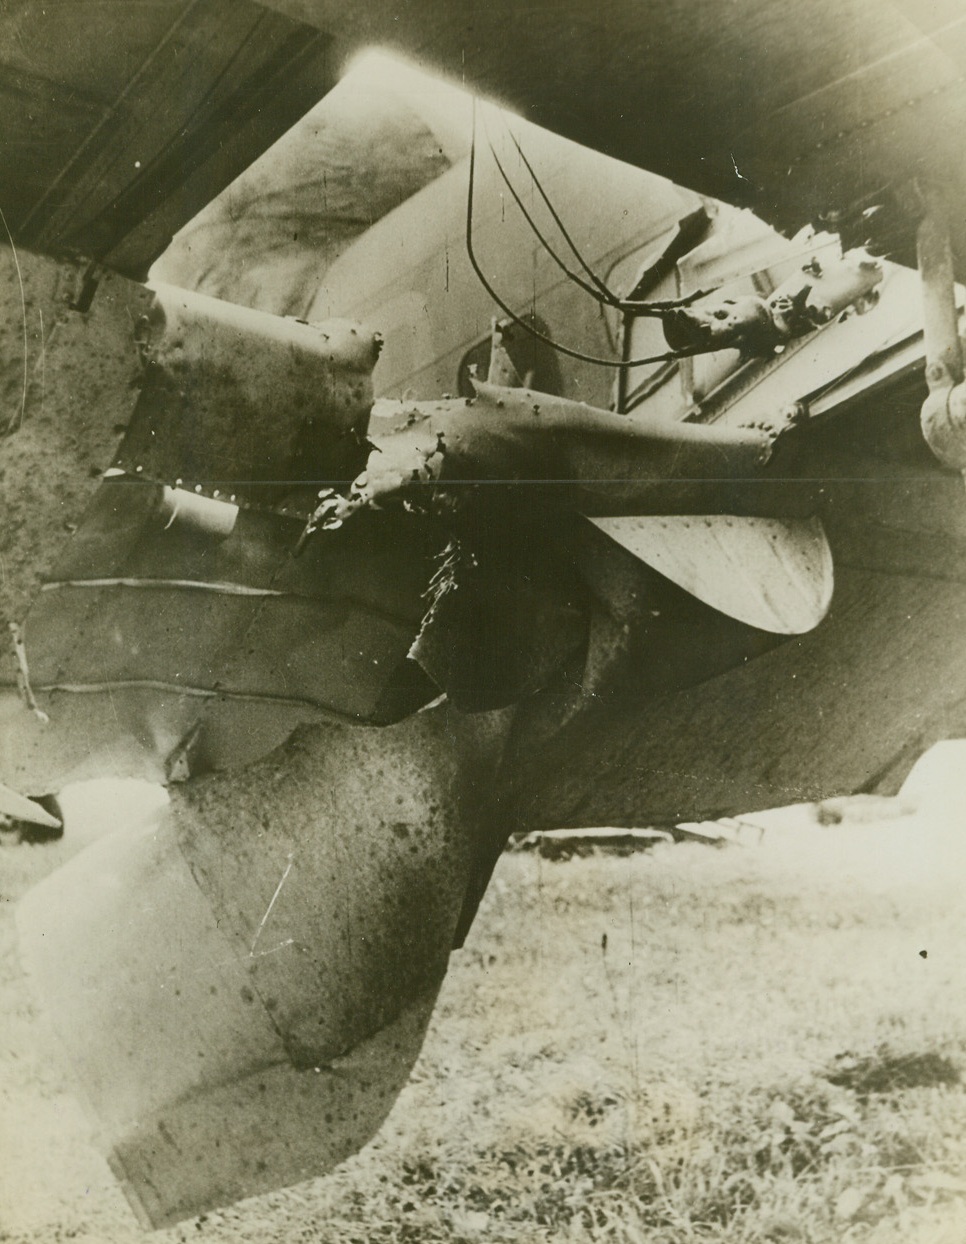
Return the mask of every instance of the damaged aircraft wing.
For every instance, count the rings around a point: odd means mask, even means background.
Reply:
[[[956,4],[742,0],[727,11],[701,3],[534,4],[312,0],[165,0],[149,5],[14,2],[0,13],[4,254],[4,566],[0,603],[13,640],[0,684],[0,811],[37,816],[29,801],[84,777],[133,774],[172,786],[161,828],[106,837],[38,888],[21,912],[25,957],[102,1128],[106,1153],[144,1221],[155,1226],[331,1168],[377,1130],[415,1060],[451,948],[464,936],[508,832],[525,827],[704,819],[756,805],[890,785],[926,743],[965,724],[966,512],[955,427],[939,426],[963,380],[953,275],[966,276],[962,203],[965,22]],[[660,281],[668,340],[652,372],[621,358],[615,396],[576,369],[516,366],[497,328],[481,337],[466,291],[475,275],[450,233],[466,202],[466,165],[424,150],[407,215],[382,195],[386,219],[366,258],[400,255],[405,223],[433,265],[439,304],[422,303],[416,262],[364,294],[405,330],[411,376],[443,360],[461,394],[376,404],[380,337],[346,318],[290,319],[142,279],[177,231],[332,87],[355,50],[388,45],[517,106],[546,128],[638,167],[592,166],[602,199],[583,228],[638,210],[642,226],[594,255],[625,267],[625,300],[572,321],[593,347],[633,337]],[[926,294],[925,345],[916,276],[884,258],[852,262],[841,301],[807,301],[831,268],[804,245],[756,268],[732,238],[723,209],[642,169],[745,206],[784,229],[822,222],[903,262],[918,258]],[[539,333],[538,262],[524,263],[504,258],[513,314]],[[561,187],[588,167],[572,145],[559,158]],[[501,238],[492,204],[482,240]],[[586,218],[585,177],[570,204]],[[924,378],[934,398],[923,439]]]

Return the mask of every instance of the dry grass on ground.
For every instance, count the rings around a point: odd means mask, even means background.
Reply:
[[[629,858],[595,858],[555,863],[520,854],[504,857],[466,948],[455,956],[421,1060],[379,1139],[334,1175],[213,1214],[155,1237],[160,1241],[209,1240],[218,1244],[535,1241],[642,1243],[962,1244],[966,1237],[966,975],[965,862],[951,828],[909,817],[894,820],[768,837],[763,848],[676,846]],[[131,1244],[142,1237],[100,1161],[84,1146],[83,1130],[52,1069],[31,1066],[28,1008],[15,973],[7,969],[0,1069],[0,1101],[18,1117],[18,1144],[3,1136],[0,1202],[34,1180],[33,1200],[0,1238],[25,1244],[71,1239],[81,1244]]]

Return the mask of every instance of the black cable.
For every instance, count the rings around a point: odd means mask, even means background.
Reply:
[[[531,176],[535,187],[546,205],[554,221],[578,262],[592,282],[596,285],[610,305],[618,306],[620,301],[589,266],[576,246],[542,186],[539,179],[527,158],[518,139],[507,124],[507,131],[520,157]]]
[[[721,289],[720,285],[704,289],[699,289],[681,298],[661,301],[633,300],[622,300],[616,304],[617,309],[632,312],[635,316],[646,317],[660,317],[670,311],[686,307],[703,298],[708,297]]]
[[[474,271],[486,291],[500,309],[516,324],[529,334],[564,355],[599,366],[614,367],[623,369],[680,359],[705,352],[694,348],[681,351],[670,351],[662,354],[644,358],[627,360],[607,359],[581,352],[555,341],[518,316],[496,292],[484,274],[476,258],[472,242],[476,144],[476,99],[474,95],[473,100],[471,145],[470,147],[466,221],[466,242],[467,256]]]
[[[491,156],[505,184],[532,231],[547,253],[568,278],[602,305],[607,305],[617,309],[620,304],[618,299],[608,291],[604,293],[587,282],[567,266],[551,246],[540,230],[511,181],[498,156],[488,132],[484,117],[484,128],[487,132],[487,141]]]
[[[600,304],[623,312],[630,311],[636,316],[647,316],[659,318],[671,310],[687,306],[718,291],[719,286],[696,290],[681,299],[654,301],[617,298],[591,269],[577,249],[524,153],[519,143],[507,125],[507,130],[528,170],[536,187],[562,234],[581,265],[599,288],[593,288],[565,264],[546,239],[521,199],[496,152],[484,114],[483,124],[490,153],[503,180],[528,224],[548,255],[567,276]]]

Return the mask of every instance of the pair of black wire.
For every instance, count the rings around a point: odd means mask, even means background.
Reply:
[[[488,145],[497,168],[518,207],[541,245],[570,280],[601,304],[623,313],[629,311],[639,315],[661,316],[672,306],[684,306],[711,292],[699,290],[687,298],[672,304],[624,301],[617,297],[587,264],[556,211],[513,131],[508,129],[513,144],[561,234],[589,279],[589,282],[571,270],[557,254],[538,227],[506,172],[487,133]],[[473,215],[477,135],[476,100],[474,96],[472,103],[472,130],[469,163],[466,221],[466,249],[471,266],[484,288],[497,305],[511,320],[532,336],[564,355],[599,366],[629,368],[680,359],[702,352],[696,349],[673,351],[643,358],[625,360],[604,358],[580,351],[556,341],[516,314],[494,289],[477,260],[473,245]]]

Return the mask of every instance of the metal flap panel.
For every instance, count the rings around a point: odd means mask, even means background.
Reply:
[[[641,560],[708,605],[740,621],[775,634],[800,634],[812,629],[824,618],[832,598],[833,568],[831,552],[819,518],[797,519],[743,518],[726,515],[703,516],[635,516],[592,519],[597,527]]]

